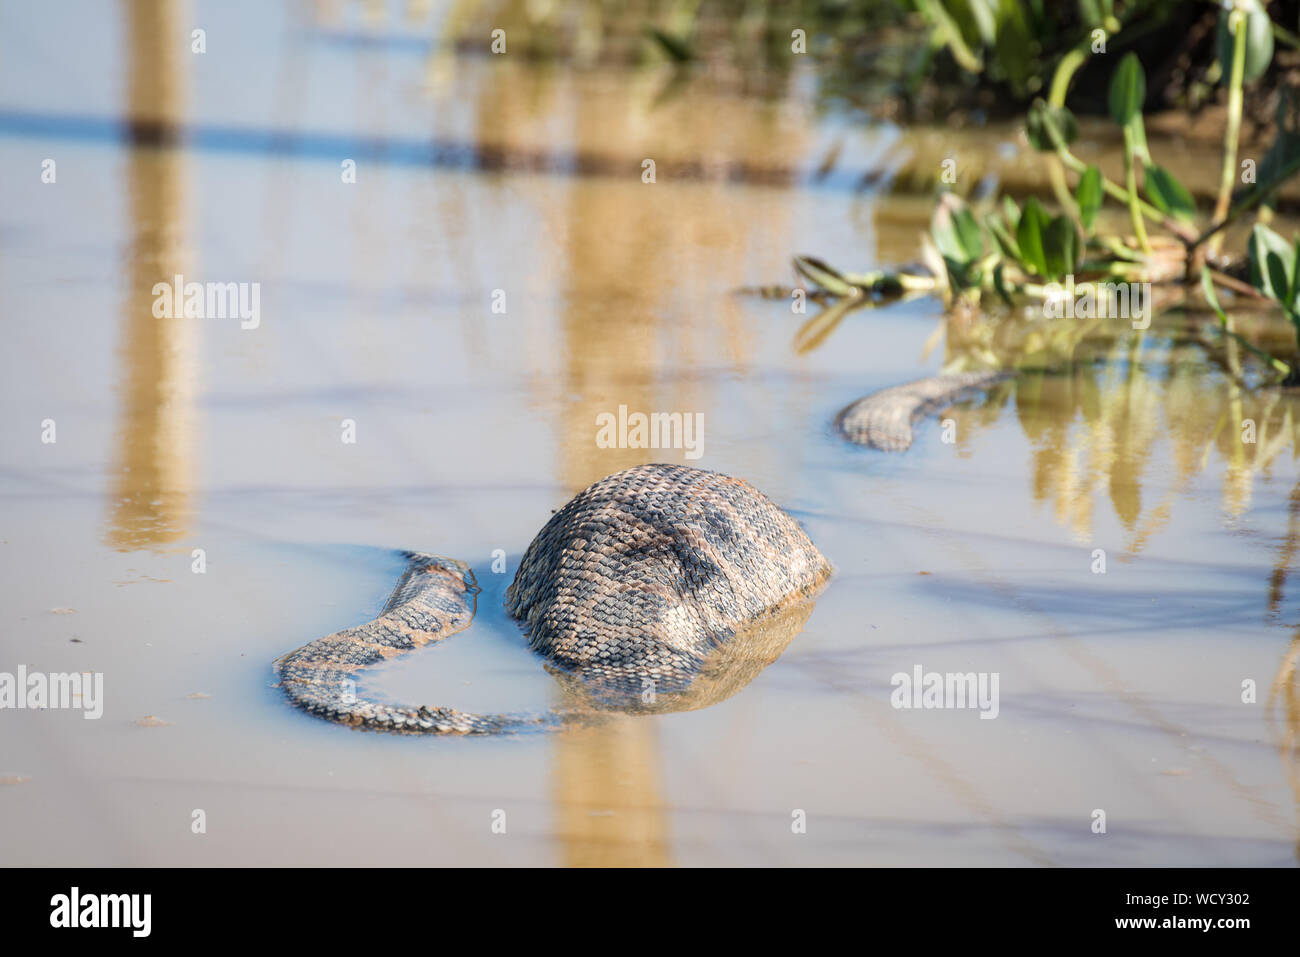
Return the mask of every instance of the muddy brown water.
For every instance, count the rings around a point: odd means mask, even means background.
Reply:
[[[847,124],[814,109],[797,74],[786,97],[764,102],[692,88],[664,100],[660,71],[553,71],[480,56],[437,69],[397,40],[420,24],[328,25],[382,36],[375,43],[340,44],[302,9],[264,10],[265,26],[247,30],[248,10],[204,7],[209,52],[188,53],[189,22],[171,8],[85,4],[74,12],[5,13],[0,49],[0,307],[7,326],[0,426],[0,668],[104,673],[103,718],[56,710],[0,712],[0,860],[14,864],[1295,864],[1297,838],[1297,587],[1291,574],[1300,533],[1295,400],[1235,383],[1229,356],[1185,314],[1162,315],[1143,333],[1119,323],[944,323],[938,303],[924,299],[850,316],[805,350],[788,304],[734,295],[735,287],[788,280],[793,251],[861,269],[913,257],[930,200],[849,187],[862,171],[915,163],[916,133]],[[530,538],[573,492],[611,471],[660,459],[743,475],[797,515],[837,570],[800,634],[740,692],[702,711],[615,719],[596,729],[485,740],[356,734],[292,711],[272,684],[270,661],[309,639],[372,617],[400,569],[399,547],[437,551],[469,561],[484,588],[474,628],[439,647],[386,665],[372,686],[398,699],[489,711],[549,708],[562,696],[501,609],[504,588]],[[890,457],[845,445],[829,429],[834,412],[860,395],[950,366],[991,360],[1030,371],[952,413],[956,443],[928,421],[908,454]],[[179,274],[199,281],[260,283],[260,321],[155,318],[153,284]],[[703,414],[703,454],[596,446],[596,417],[619,408]],[[914,670],[999,674],[999,713],[893,708],[891,677]],[[1010,157],[1015,138],[992,132],[987,149]],[[838,142],[840,175],[815,175]],[[657,183],[642,183],[642,159],[657,159]],[[57,182],[40,182],[42,160],[56,160]]]

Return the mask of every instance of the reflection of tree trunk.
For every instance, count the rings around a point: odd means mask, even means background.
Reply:
[[[1278,742],[1279,753],[1291,787],[1295,795],[1298,810],[1300,807],[1300,680],[1297,673],[1300,666],[1300,628],[1297,628],[1290,647],[1284,657],[1274,678],[1269,699],[1270,715],[1276,714],[1279,703],[1282,725]],[[1300,858],[1300,841],[1295,851]]]
[[[1297,673],[1300,668],[1300,627],[1297,627],[1288,650],[1281,662],[1272,683],[1269,699],[1269,713],[1271,718],[1280,713],[1281,727],[1278,739],[1279,754],[1300,810],[1300,680]],[[1300,542],[1300,481],[1292,490],[1288,512],[1288,523],[1281,549],[1270,579],[1269,609],[1272,614],[1277,614],[1282,600],[1288,572]],[[1297,843],[1297,856],[1300,857],[1300,843]]]
[[[547,405],[559,409],[556,430],[558,480],[568,495],[613,472],[652,460],[708,467],[708,463],[685,459],[684,449],[597,448],[597,416],[627,405],[629,412],[705,412],[706,386],[692,373],[708,363],[724,362],[744,371],[754,348],[740,300],[728,293],[749,250],[728,212],[747,210],[778,234],[800,198],[797,192],[751,194],[761,213],[754,213],[731,187],[673,182],[672,169],[704,170],[696,178],[722,179],[720,158],[790,168],[804,155],[806,126],[783,115],[703,91],[656,99],[660,79],[648,73],[611,82],[597,72],[556,75],[518,68],[504,56],[474,71],[483,81],[476,91],[475,145],[486,155],[537,152],[554,142],[556,122],[575,117],[561,152],[600,159],[601,176],[580,174],[548,183],[537,208],[565,260],[558,326],[560,369],[553,378],[537,379]],[[655,721],[615,718],[594,728],[564,731],[555,736],[554,797],[563,858],[569,864],[654,865],[670,863],[668,825],[659,777]],[[658,183],[641,182],[644,158],[658,161]],[[527,283],[527,276],[508,275],[488,286]]]
[[[568,204],[544,205],[545,213],[558,216],[550,231],[562,239],[567,268],[560,322],[561,360],[557,438],[558,478],[567,494],[613,472],[648,461],[689,462],[681,449],[597,448],[597,416],[626,405],[630,411],[704,411],[695,381],[673,377],[675,369],[692,369],[720,325],[725,330],[727,351],[740,362],[748,351],[733,297],[726,297],[719,315],[707,321],[669,322],[698,281],[680,272],[684,248],[701,258],[717,257],[713,270],[695,260],[696,276],[728,275],[739,252],[733,243],[719,241],[720,227],[701,213],[701,195],[681,187],[640,182],[642,155],[626,146],[626,180],[578,177],[563,185]],[[561,732],[555,739],[554,786],[558,830],[566,864],[661,865],[670,863],[667,819],[659,781],[656,725],[649,719],[615,719],[593,728]],[[726,120],[692,118],[686,127],[671,108],[645,116],[626,88],[588,83],[572,80],[575,149],[591,152],[640,139],[708,153]],[[518,77],[506,68],[494,68],[479,94],[476,143],[500,148],[515,142],[516,130],[529,127],[528,111],[549,102],[555,91],[536,89],[521,99]],[[713,303],[722,291],[714,285],[707,289]]]
[[[1270,613],[1275,615],[1279,612],[1288,573],[1300,546],[1300,483],[1296,484],[1290,495],[1288,506],[1288,520],[1287,531],[1283,539],[1281,551],[1270,578],[1269,599],[1268,607]]]
[[[567,251],[569,287],[563,308],[564,385],[575,400],[565,406],[559,430],[559,477],[567,490],[576,491],[610,473],[647,461],[645,449],[598,449],[595,444],[596,416],[622,405],[650,412],[657,361],[662,263],[672,237],[662,233],[664,222],[649,214],[642,198],[610,183],[603,186],[605,195],[595,202],[594,188],[581,179],[570,189]],[[651,720],[617,719],[585,731],[562,731],[554,746],[553,783],[564,864],[578,866],[663,866],[671,863],[667,820],[658,775],[657,729]],[[579,126],[593,123],[592,111],[579,109]],[[610,301],[621,301],[620,315],[610,316],[607,310]]]
[[[617,718],[592,728],[567,730],[557,735],[552,772],[557,815],[557,836],[562,848],[562,863],[569,866],[665,866],[671,864],[668,828],[657,765],[656,729],[649,718]]]
[[[180,57],[187,55],[175,5],[165,0],[123,0],[128,41],[128,105],[131,130],[146,130],[150,146],[131,144],[127,164],[127,188],[134,234],[125,269],[128,285],[124,304],[122,412],[119,428],[117,473],[113,488],[108,543],[122,550],[177,540],[186,531],[190,510],[194,327],[190,319],[153,317],[153,285],[183,271],[184,154],[171,143],[183,112],[184,94]]]

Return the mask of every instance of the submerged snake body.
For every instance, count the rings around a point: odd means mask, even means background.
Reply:
[[[913,444],[913,426],[923,416],[940,411],[1012,375],[1004,372],[967,372],[935,376],[882,390],[852,403],[836,416],[835,425],[839,432],[854,443],[885,451],[904,451]]]
[[[507,611],[522,623],[531,645],[553,671],[584,690],[595,708],[625,710],[667,710],[711,703],[734,692],[783,648],[803,621],[796,609],[828,578],[830,566],[794,520],[749,483],[714,472],[668,465],[643,465],[610,476],[585,489],[554,515],[528,547],[506,598]],[[472,620],[478,591],[472,573],[462,562],[409,552],[410,565],[377,619],[309,643],[275,662],[282,686],[294,704],[327,719],[363,728],[428,733],[485,733],[560,723],[565,715],[479,715],[443,707],[408,707],[361,699],[356,692],[356,674],[366,667],[464,630]],[[773,638],[735,640],[768,618],[780,622]],[[693,684],[708,686],[704,697],[688,695]],[[672,706],[644,707],[662,696]],[[755,649],[749,655],[730,646],[749,644]]]

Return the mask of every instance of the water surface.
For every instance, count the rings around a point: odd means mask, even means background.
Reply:
[[[312,6],[86,4],[0,18],[0,307],[7,329],[0,424],[0,670],[103,671],[106,713],[7,711],[0,719],[0,775],[27,779],[0,787],[0,859],[13,864],[996,864],[1295,864],[1297,836],[1297,606],[1291,574],[1300,528],[1294,400],[1248,387],[1199,319],[1174,310],[1140,333],[1122,323],[948,322],[931,299],[851,315],[811,347],[788,303],[735,294],[740,287],[789,281],[792,252],[816,253],[852,269],[914,258],[931,200],[885,189],[907,164],[923,164],[935,133],[853,123],[819,111],[797,70],[784,96],[764,100],[706,81],[666,95],[662,69],[558,69],[480,54],[431,65],[425,52],[440,20],[324,21]],[[500,607],[519,556],[552,511],[592,480],[642,461],[683,462],[746,477],[798,517],[837,570],[802,633],[741,693],[705,711],[615,720],[600,729],[489,739],[421,739],[354,733],[294,712],[272,685],[271,660],[310,639],[372,617],[401,569],[401,547],[462,557],[485,587],[472,631],[385,667],[372,683],[397,699],[479,710],[545,709],[560,693]],[[955,365],[993,362],[1029,371],[953,413],[955,444],[931,421],[906,455],[888,456],[846,445],[829,428],[836,410],[868,392]],[[924,669],[1000,674],[1000,716],[891,708],[891,676]],[[178,273],[200,281],[260,283],[262,321],[154,319],[152,285]],[[596,415],[618,409],[704,413],[704,454],[596,447]],[[983,140],[991,156],[1019,157],[1013,133],[993,130]],[[195,22],[207,29],[208,53],[188,52]],[[57,183],[39,180],[45,158],[57,160]],[[57,443],[40,442],[44,419],[57,422]],[[206,811],[207,834],[191,833],[193,810]],[[1259,428],[1255,444],[1238,440],[1247,417]],[[656,159],[657,182],[641,181],[643,159]]]

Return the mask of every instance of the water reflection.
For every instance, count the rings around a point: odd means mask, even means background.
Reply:
[[[1280,454],[1296,442],[1295,396],[1272,388],[1252,389],[1231,372],[1238,360],[1222,344],[1204,339],[1194,324],[1178,325],[1176,320],[1143,334],[1124,322],[1100,321],[1081,327],[1072,320],[1007,321],[990,331],[991,320],[980,320],[950,335],[947,358],[958,362],[991,352],[1022,373],[996,391],[987,404],[955,414],[961,432],[990,426],[1003,408],[1013,411],[1031,447],[1031,490],[1035,500],[1051,506],[1055,519],[1083,543],[1092,540],[1096,504],[1104,497],[1126,531],[1125,551],[1136,555],[1168,523],[1176,500],[1186,494],[1193,479],[1202,471],[1218,471],[1223,513],[1236,520],[1249,508],[1256,476],[1267,475]],[[1172,461],[1172,480],[1158,501],[1143,496],[1154,463],[1166,459]],[[1206,362],[1223,361],[1228,374],[1205,374]]]
[[[656,317],[649,283],[625,281],[629,275],[656,271],[655,230],[643,228],[643,207],[618,202],[619,191],[594,204],[582,188],[572,190],[563,222],[554,225],[563,238],[569,289],[562,319],[564,346],[563,385],[575,399],[564,409],[557,431],[559,481],[567,492],[575,492],[607,474],[644,461],[641,450],[598,450],[594,444],[596,414],[623,403],[642,408],[650,399],[656,366]],[[657,729],[649,722],[617,717],[589,728],[562,730],[553,743],[552,779],[557,837],[564,864],[578,866],[664,866],[670,864],[666,803],[659,786]],[[545,83],[528,98],[517,97],[512,67],[494,73],[476,98],[476,142],[499,144],[513,127],[547,100]],[[608,301],[610,285],[618,282],[626,313],[616,322],[603,321],[585,303]],[[611,236],[633,237],[627,246],[610,241]],[[579,110],[579,123],[593,111]]]
[[[991,388],[985,398],[963,403],[943,414],[956,421],[959,446],[968,449],[981,432],[994,428],[1005,415],[1013,415],[1031,447],[1029,485],[1034,500],[1051,507],[1054,519],[1082,543],[1093,541],[1097,502],[1105,498],[1127,533],[1124,552],[1137,555],[1169,521],[1176,500],[1187,493],[1193,479],[1205,470],[1219,470],[1223,514],[1234,521],[1249,509],[1256,477],[1269,475],[1282,452],[1297,449],[1300,392],[1252,386],[1235,344],[1205,333],[1203,316],[1171,311],[1157,318],[1148,330],[1134,330],[1129,320],[1049,318],[1023,314],[954,314],[944,319],[929,342],[931,349],[942,336],[944,370],[1016,369],[1016,376]],[[820,347],[842,321],[853,317],[832,308],[809,319],[796,337],[796,345]],[[1171,459],[1173,478],[1158,501],[1143,497],[1154,467]],[[1268,335],[1285,323],[1258,317]]]
[[[1296,800],[1297,809],[1300,813],[1300,669],[1300,626],[1296,627],[1289,649],[1284,656],[1271,686],[1268,707],[1278,740],[1279,755]],[[1296,856],[1300,860],[1300,841],[1297,841]]]
[[[743,304],[729,297],[718,312],[699,321],[681,305],[704,275],[729,269],[737,250],[726,238],[726,227],[699,216],[697,194],[640,182],[640,156],[657,156],[665,181],[679,168],[711,169],[710,156],[751,156],[746,147],[773,142],[778,116],[742,111],[685,110],[681,105],[652,106],[653,77],[630,95],[626,83],[613,86],[589,79],[564,86],[574,124],[565,137],[580,145],[621,143],[622,182],[570,179],[547,224],[564,263],[559,320],[561,359],[559,383],[547,375],[530,383],[539,404],[556,409],[557,479],[567,495],[611,473],[647,461],[688,463],[682,450],[600,449],[595,442],[597,415],[619,409],[693,412],[711,407],[712,380],[674,376],[674,369],[692,369],[720,352],[743,370],[753,346],[744,334]],[[571,864],[669,865],[666,801],[660,790],[657,730],[653,721],[618,716],[591,728],[565,730],[554,739],[553,783],[558,832],[565,861]],[[532,73],[528,96],[521,96],[517,66],[501,64],[475,93],[475,141],[481,148],[524,141],[554,112],[557,89]],[[799,145],[800,130],[782,129],[782,142],[793,149]],[[783,214],[773,201],[778,229],[798,198],[792,193]],[[692,250],[692,269],[683,273],[683,249]]]
[[[1300,623],[1293,630],[1289,647],[1283,657],[1271,684],[1268,700],[1269,719],[1278,742],[1279,756],[1296,800],[1297,810],[1300,814]],[[1287,513],[1287,527],[1282,539],[1269,583],[1268,609],[1271,616],[1279,615],[1288,577],[1300,544],[1300,482],[1296,483],[1290,495]],[[1295,853],[1300,860],[1300,839]]]
[[[1029,443],[1028,488],[1033,500],[1049,507],[1054,518],[1078,543],[1094,544],[1098,508],[1108,505],[1124,531],[1122,558],[1139,555],[1170,522],[1179,501],[1192,498],[1194,479],[1207,472],[1217,475],[1222,519],[1235,524],[1249,511],[1257,482],[1300,451],[1300,391],[1258,386],[1237,344],[1206,325],[1205,316],[1189,309],[1175,290],[1160,293],[1165,311],[1145,330],[1134,329],[1130,320],[1055,319],[1024,313],[990,315],[955,312],[942,319],[926,346],[929,354],[942,341],[944,370],[1016,369],[1015,377],[995,386],[982,398],[962,403],[942,413],[955,421],[959,447],[969,452],[982,434],[1011,418]],[[1093,634],[1175,634],[1204,629],[1208,623],[1225,632],[1253,627],[1259,620],[1259,602],[1236,587],[1197,591],[1195,605],[1154,604],[1150,591],[1108,588],[1104,605],[1072,590],[1027,587],[990,573],[965,582],[946,580],[941,594],[945,600],[994,607],[1010,603],[1049,624],[1063,618],[1068,628],[1050,624],[1049,633],[1079,664],[1103,680],[1114,698],[1127,702],[1143,725],[1186,736],[1190,731],[1166,717],[1117,679],[1108,663],[1085,649],[1077,639]],[[1300,629],[1298,625],[1273,677],[1267,705],[1279,754],[1300,809]],[[1285,587],[1300,546],[1300,483],[1290,494],[1286,531],[1278,537],[1277,558],[1266,582],[1268,616],[1281,616]],[[1282,356],[1292,349],[1290,326],[1277,315],[1240,313],[1234,321],[1259,344]],[[834,305],[809,319],[794,339],[795,349],[817,349],[869,302],[838,310]],[[1255,805],[1257,815],[1280,828],[1275,807],[1259,801],[1226,765],[1202,755],[1217,778]],[[1214,572],[1223,581],[1257,574],[1233,565]]]
[[[123,305],[122,402],[107,541],[113,547],[128,550],[175,541],[184,535],[190,521],[192,485],[195,326],[183,319],[154,318],[152,286],[185,270],[186,153],[163,143],[153,146],[137,146],[126,153],[126,187],[133,233],[125,265],[126,295]],[[185,109],[185,76],[177,43],[177,5],[169,2],[139,3],[123,2],[128,46],[127,94],[131,122],[145,128],[176,129]]]
[[[1300,392],[1252,387],[1236,343],[1203,331],[1203,316],[1179,312],[1165,314],[1147,331],[1134,330],[1127,322],[962,317],[947,321],[945,364],[961,368],[979,365],[1022,369],[1014,380],[999,385],[986,399],[946,413],[958,421],[958,434],[969,437],[993,425],[1004,412],[1013,413],[1031,446],[1030,486],[1034,500],[1050,505],[1056,520],[1082,542],[1092,542],[1095,503],[1106,497],[1126,532],[1125,552],[1136,555],[1169,523],[1176,501],[1187,496],[1193,481],[1202,472],[1217,471],[1222,513],[1228,522],[1241,518],[1250,506],[1257,477],[1269,475],[1282,453],[1299,449]],[[1281,759],[1300,809],[1300,629],[1299,625],[1271,683],[1268,706]],[[1267,610],[1272,617],[1280,615],[1285,584],[1300,545],[1300,486],[1290,494],[1287,524],[1267,586]],[[1192,628],[1204,623],[1203,608],[1190,617],[1163,606],[1151,629]],[[1221,628],[1236,620],[1247,627],[1259,614],[1251,607],[1231,607],[1233,592],[1212,620]],[[1129,626],[1144,619],[1140,605],[1110,591],[1106,605]],[[1080,622],[1095,614],[1062,594],[1046,604]],[[1277,331],[1277,317],[1252,316],[1256,334],[1264,337]],[[1143,497],[1144,483],[1165,488],[1155,502]],[[1150,481],[1153,468],[1167,461],[1172,474]]]
[[[774,110],[735,109],[727,98],[658,103],[661,78],[611,85],[599,76],[549,76],[502,62],[476,93],[472,163],[451,163],[460,152],[423,151],[459,168],[545,170],[557,165],[536,144],[576,144],[574,169],[633,179],[553,178],[550,188],[567,199],[545,207],[544,241],[554,241],[565,261],[558,324],[562,344],[559,383],[541,374],[531,383],[538,406],[556,408],[556,480],[568,494],[617,469],[652,459],[681,461],[681,454],[595,448],[595,414],[618,408],[714,409],[712,364],[719,355],[741,376],[752,370],[751,303],[719,295],[717,276],[733,275],[750,227],[710,221],[700,197],[746,168],[736,157],[770,157],[774,179],[806,161],[812,129]],[[1017,380],[951,413],[967,448],[999,423],[1015,422],[1031,444],[1029,491],[1078,540],[1091,541],[1100,508],[1113,510],[1125,531],[1125,551],[1139,554],[1168,523],[1198,474],[1217,474],[1224,515],[1234,520],[1249,510],[1257,477],[1268,474],[1284,451],[1296,448],[1294,399],[1272,390],[1254,390],[1230,350],[1201,336],[1193,323],[1166,316],[1144,335],[1122,325],[966,316],[945,323],[945,366],[1020,368]],[[108,538],[119,549],[151,546],[179,539],[190,522],[195,325],[152,318],[152,284],[189,266],[184,245],[188,209],[185,154],[161,143],[126,154],[132,230],[123,331],[123,404]],[[596,727],[567,731],[554,738],[552,790],[562,861],[578,865],[672,864],[671,838],[656,722],[615,717]],[[132,121],[154,130],[182,130],[184,76],[175,44],[177,9],[173,4],[125,3],[130,49],[129,101]],[[1300,802],[1300,628],[1271,683],[1270,709],[1279,722],[1277,742]],[[800,193],[789,189],[783,198],[764,197],[758,222],[767,236],[789,235]],[[1291,526],[1270,579],[1269,607],[1277,615],[1295,550],[1298,490],[1292,494]],[[1066,618],[1072,635],[1096,608],[1019,588],[1014,596]],[[690,186],[665,189],[634,184],[641,155],[660,155],[664,182],[689,175]],[[888,224],[884,207],[876,209],[878,240],[911,250],[919,223]],[[1226,591],[1213,621],[1230,625],[1254,614]],[[1142,595],[1115,593],[1110,609],[1129,622],[1144,606]],[[1099,659],[1080,659],[1114,696],[1128,693]],[[1152,710],[1134,705],[1139,720],[1182,734]],[[988,589],[948,590],[950,599],[975,600]],[[1241,440],[1245,420],[1254,423],[1255,442]],[[1139,627],[1170,628],[1171,621],[1139,620]],[[1024,854],[1047,863],[1046,851],[1026,846]],[[334,140],[325,139],[317,152],[336,153]],[[618,156],[603,152],[607,143],[620,143]],[[447,222],[470,222],[461,209]],[[905,747],[923,751],[919,737]]]
[[[944,414],[956,421],[961,444],[967,448],[976,435],[995,426],[1004,413],[1013,413],[1031,447],[1030,487],[1034,500],[1051,506],[1054,518],[1080,542],[1092,541],[1097,500],[1104,496],[1127,532],[1126,552],[1136,555],[1169,521],[1173,505],[1199,473],[1219,465],[1223,514],[1233,520],[1250,507],[1255,477],[1268,474],[1284,450],[1297,448],[1297,392],[1251,386],[1236,343],[1204,332],[1204,316],[1172,310],[1157,318],[1148,330],[1134,330],[1129,320],[1049,318],[1027,313],[952,314],[940,321],[927,352],[942,338],[944,371],[1017,370],[1015,378],[991,388],[985,399],[963,403]],[[857,320],[871,303],[836,302],[807,320],[795,335],[794,348],[803,351],[821,348],[843,322]],[[1174,477],[1163,497],[1153,503],[1143,498],[1143,484],[1155,462],[1172,457]],[[1254,317],[1264,337],[1290,330],[1276,317]],[[1167,307],[1173,293],[1161,293]]]

